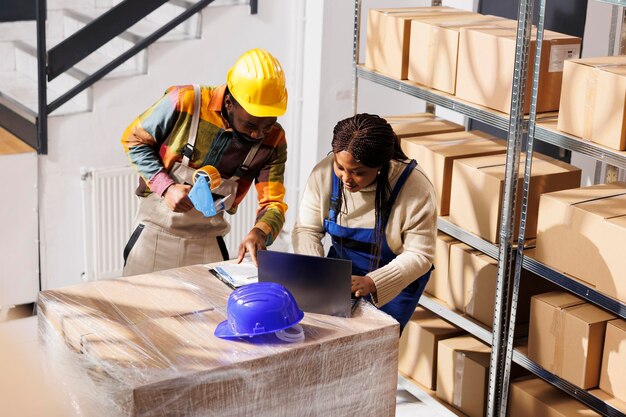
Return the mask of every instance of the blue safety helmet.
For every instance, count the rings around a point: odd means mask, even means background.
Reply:
[[[227,320],[218,324],[214,333],[217,337],[226,338],[251,337],[280,331],[294,326],[304,317],[304,313],[299,308],[292,294],[283,286],[277,283],[267,282],[261,282],[245,285],[233,291],[230,296],[227,303]]]

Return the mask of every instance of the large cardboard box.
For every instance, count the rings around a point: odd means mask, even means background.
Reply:
[[[491,348],[472,336],[467,335],[447,339],[439,342],[438,355],[437,387],[436,392],[437,397],[452,405],[470,417],[483,417],[485,413],[486,397],[490,356]]]
[[[463,16],[446,16],[424,20],[415,20],[411,21],[408,79],[423,85],[452,94],[455,94],[457,71],[457,64],[460,29],[464,27],[478,27],[505,20],[496,16],[476,14],[468,14]]]
[[[444,6],[435,6],[431,7],[369,9],[367,25],[366,60],[365,66],[397,79],[406,79],[408,74],[408,64],[411,22],[413,19],[447,15],[455,15],[471,13],[465,11]]]
[[[594,388],[598,386],[603,346],[607,321],[612,320],[615,316],[595,306],[585,302],[572,294],[564,292],[552,292],[535,296],[531,300],[531,315],[528,342],[528,357],[547,370],[584,389]]]
[[[431,273],[429,280],[425,289],[426,292],[438,299],[443,300],[448,292],[449,282],[449,272],[448,274],[450,249],[452,245],[460,244],[461,242],[450,236],[438,230],[435,245],[435,256],[433,264],[434,268]]]
[[[68,384],[78,407],[88,415],[141,416],[203,415],[238,416],[246,415],[263,416],[353,415],[394,416],[396,405],[399,325],[393,320],[368,303],[360,303],[351,319],[308,313],[300,323],[304,331],[305,341],[285,344],[271,335],[249,340],[224,340],[214,336],[215,327],[227,317],[226,303],[232,290],[208,273],[207,266],[197,265],[115,280],[99,281],[40,293],[38,304],[40,334],[47,363],[55,370],[61,384]]]
[[[450,191],[454,159],[465,158],[485,155],[506,154],[506,146],[504,141],[481,131],[464,131],[449,133],[402,138],[401,143],[402,149],[409,158],[415,159],[433,184],[437,198],[438,215],[445,216],[449,214],[450,202]]]
[[[450,247],[449,264],[449,274],[447,292],[442,299],[453,308],[466,314],[490,328],[493,326],[494,312],[498,266],[498,261],[465,244],[458,244]],[[520,279],[516,316],[516,323],[520,325],[528,323],[530,315],[530,299],[534,295],[556,290],[558,287],[528,271],[523,270]]]
[[[503,192],[505,177],[506,155],[494,155],[454,160],[451,190],[450,213],[450,221],[493,243],[499,243],[499,238],[501,199]],[[527,212],[525,235],[526,239],[535,237],[537,230],[537,215],[540,195],[547,192],[580,187],[581,170],[572,165],[538,154],[533,157]],[[518,174],[517,201],[521,201],[524,171],[520,169]],[[518,231],[521,204],[517,204],[514,229]],[[526,157],[522,155],[520,159],[520,167],[524,166]]]
[[[626,301],[626,257],[623,250],[626,246],[626,183],[608,183],[542,195],[539,207],[537,246],[534,257],[549,266],[584,281],[606,295]]]
[[[382,116],[392,127],[398,138],[412,137],[426,135],[461,131],[465,130],[463,126],[436,116],[431,113],[416,113],[413,114]]]
[[[509,397],[507,413],[507,417],[528,417],[532,416],[551,417],[599,417],[600,415],[585,405],[568,394],[537,377],[525,377],[514,381],[510,385]]]
[[[432,312],[421,307],[417,307],[412,317],[405,327],[400,339],[398,369],[405,374],[423,386],[431,390],[435,390],[437,375],[437,350],[439,341],[464,334],[463,330],[447,322]]]
[[[563,72],[563,78],[561,98],[557,125],[558,129],[576,136],[619,150],[626,150],[626,56],[611,56],[607,57],[578,59],[566,61]]]
[[[515,62],[516,25],[499,24],[489,28],[462,28],[460,33],[456,91],[456,96],[464,100],[491,108],[504,113],[510,112]],[[558,111],[559,105],[564,60],[579,57],[581,40],[580,38],[545,30],[542,49],[537,107],[537,112]],[[526,94],[525,113],[529,113],[532,84],[532,71],[529,71]],[[535,34],[533,34],[530,47],[529,68],[533,68],[535,51]]]
[[[600,378],[599,387],[603,390],[620,400],[626,402],[626,375],[624,372],[626,369],[626,320],[620,319],[609,321],[607,324]]]

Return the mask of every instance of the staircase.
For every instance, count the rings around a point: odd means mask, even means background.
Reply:
[[[85,249],[81,191],[81,168],[119,167],[129,164],[119,142],[122,132],[132,119],[158,99],[168,86],[176,84],[202,83],[216,85],[223,83],[227,69],[244,50],[258,45],[258,39],[220,48],[220,62],[214,64],[207,59],[209,48],[226,40],[215,34],[225,33],[235,22],[253,18],[250,13],[256,11],[256,1],[216,0],[204,11],[196,13],[116,68],[100,77],[102,69],[158,32],[164,24],[193,7],[198,2],[190,0],[170,0],[155,10],[47,84],[46,92],[48,105],[86,81],[91,81],[87,87],[42,118],[47,125],[47,146],[42,148],[37,130],[39,102],[36,25],[33,21],[0,23],[0,128],[31,147],[23,147],[30,156],[27,164],[11,163],[12,171],[4,174],[10,176],[12,186],[0,185],[0,193],[7,195],[16,189],[25,190],[30,198],[25,206],[12,206],[0,219],[0,230],[13,230],[14,236],[4,235],[0,261],[4,265],[13,264],[15,251],[29,254],[27,261],[20,260],[19,269],[0,270],[0,307],[36,301],[37,290],[78,283],[85,275]],[[48,0],[46,38],[48,51],[122,2],[118,0]],[[10,214],[18,215],[26,209],[37,215],[29,220],[29,242],[16,246],[24,227],[6,228],[13,221]],[[0,166],[17,154],[1,154],[5,138],[0,134]],[[249,25],[264,26],[265,22],[254,19]],[[211,30],[202,18],[211,17]]]

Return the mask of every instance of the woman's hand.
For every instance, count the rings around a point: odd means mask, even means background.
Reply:
[[[352,293],[354,293],[356,297],[366,296],[370,294],[376,295],[377,290],[374,281],[368,276],[364,276],[352,275],[352,282],[351,289]]]
[[[254,263],[254,264],[258,266],[257,259],[257,251],[260,250],[266,249],[265,241],[267,236],[260,228],[254,227],[243,239],[239,246],[237,263],[241,263],[244,257],[246,252],[249,252]]]

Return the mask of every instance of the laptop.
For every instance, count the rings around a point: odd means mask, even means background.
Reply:
[[[358,299],[352,297],[351,290],[352,262],[348,260],[330,258],[295,254],[275,251],[263,250],[257,252],[258,270],[258,282],[275,282],[283,285],[291,292],[299,306],[303,311],[343,317],[350,317],[356,306]]]

